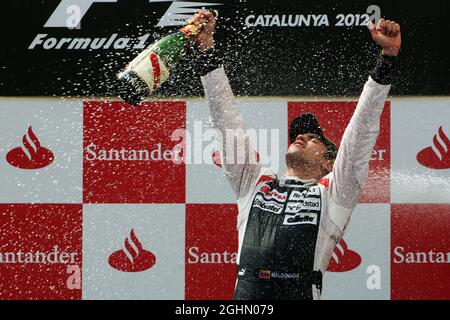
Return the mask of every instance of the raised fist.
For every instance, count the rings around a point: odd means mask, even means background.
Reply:
[[[394,21],[382,19],[379,20],[379,21],[376,27],[370,20],[368,26],[370,32],[373,39],[382,49],[382,54],[390,56],[397,56],[399,52],[401,45],[401,36],[400,25]]]

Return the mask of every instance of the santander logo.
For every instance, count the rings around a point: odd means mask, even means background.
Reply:
[[[342,239],[336,246],[329,263],[327,270],[329,272],[346,272],[355,269],[360,265],[362,260],[359,254],[353,250],[349,249],[345,241]]]
[[[433,136],[433,143],[431,146],[424,149],[418,153],[416,158],[419,163],[423,166],[433,169],[450,169],[450,141],[443,130],[441,125],[438,130],[438,134]]]
[[[139,272],[144,271],[152,267],[156,262],[156,258],[154,254],[147,250],[143,249],[142,245],[136,236],[133,228],[130,233],[130,237],[131,241],[127,237],[125,240],[125,249],[122,249],[115,252],[109,257],[108,262],[111,267],[117,270],[125,272]]]
[[[6,158],[7,162],[13,166],[22,169],[37,169],[45,167],[49,165],[53,162],[54,158],[53,154],[48,148],[42,147],[40,142],[30,126],[27,133],[23,136],[22,141],[22,146],[13,149],[7,153]]]

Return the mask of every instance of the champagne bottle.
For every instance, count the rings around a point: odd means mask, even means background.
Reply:
[[[153,43],[145,49],[122,71],[117,75],[119,94],[122,99],[133,105],[137,105],[160,86],[164,82],[168,79],[170,72],[177,64],[186,52],[186,50],[201,30],[204,24],[200,25],[188,24],[176,32],[169,34]],[[213,10],[214,15],[217,16],[217,12]]]

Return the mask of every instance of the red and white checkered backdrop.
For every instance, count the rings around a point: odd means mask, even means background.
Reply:
[[[192,149],[199,148],[205,152],[205,159],[214,153],[215,144],[201,133],[208,130],[208,108],[205,99],[147,102],[137,108],[118,102],[47,98],[1,98],[0,115],[0,299],[231,299],[235,282],[237,238],[236,223],[237,208],[233,194],[219,166],[196,158],[193,151],[188,164],[172,163],[173,149],[179,142],[171,139],[172,131],[186,128],[192,140]],[[386,103],[381,122],[381,132],[371,157],[369,179],[343,240],[337,246],[324,280],[323,299],[450,299],[450,129],[450,98],[393,98]],[[279,173],[285,169],[284,152],[287,148],[288,123],[299,113],[309,111],[316,114],[327,135],[338,143],[356,105],[356,101],[290,101],[283,98],[243,99],[237,100],[248,128],[266,129],[270,140],[271,129],[280,129],[279,141],[272,141],[268,152],[261,152],[262,161],[273,152],[279,160]]]

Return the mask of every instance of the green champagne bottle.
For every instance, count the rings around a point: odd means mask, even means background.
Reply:
[[[188,24],[176,32],[169,34],[153,43],[146,48],[121,71],[117,77],[119,94],[121,98],[130,104],[137,105],[160,86],[164,82],[168,79],[171,71],[185,54],[188,47],[192,42],[203,27],[203,25]],[[216,17],[217,13],[213,11]]]

